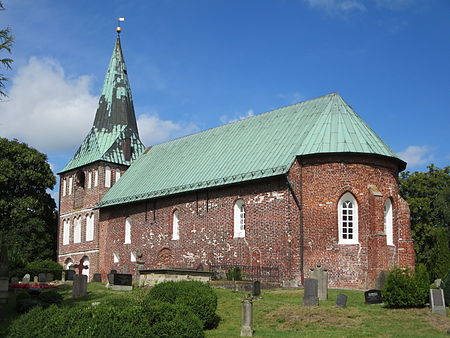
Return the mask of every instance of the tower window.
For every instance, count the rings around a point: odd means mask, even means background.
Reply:
[[[98,169],[97,169],[95,170],[94,171],[94,187],[97,187],[98,185],[98,180],[99,182],[98,177]]]
[[[111,168],[108,166],[106,166],[105,169],[105,187],[111,187]]]
[[[120,169],[116,169],[115,174],[115,182],[116,182],[120,179],[121,175],[121,173]]]
[[[385,203],[384,208],[384,229],[386,237],[387,245],[394,245],[393,240],[393,220],[392,203],[390,199],[388,198]]]
[[[94,215],[92,212],[91,214],[86,216],[86,241],[92,241],[94,238]]]
[[[234,238],[238,238],[245,237],[245,206],[244,201],[241,199],[235,202],[234,207]]]
[[[339,244],[358,244],[358,206],[356,200],[352,194],[347,192],[343,195],[339,201],[338,206],[338,214],[339,240]]]
[[[63,223],[63,245],[65,245],[69,244],[70,232],[70,221],[68,220],[64,220]]]
[[[81,216],[77,217],[79,218],[74,218],[74,243],[80,243],[81,241]]]
[[[124,244],[130,244],[131,242],[131,222],[130,218],[126,218],[125,223],[125,237]]]
[[[62,195],[65,196],[66,196],[67,182],[67,181],[64,177],[62,187]]]
[[[179,215],[178,211],[174,211],[173,213],[172,224],[172,240],[179,240]]]
[[[73,185],[73,179],[72,175],[69,179],[68,194],[69,195],[73,194],[72,193]]]
[[[89,171],[88,174],[88,180],[87,187],[89,190],[92,186],[92,171]]]

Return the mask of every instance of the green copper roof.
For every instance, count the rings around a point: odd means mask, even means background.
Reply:
[[[199,189],[273,176],[287,173],[296,156],[325,153],[362,153],[382,155],[401,161],[396,155],[367,125],[338,94],[333,93],[328,95],[282,108],[161,144],[147,149],[144,153],[126,172],[123,176],[109,191],[98,206],[106,206],[130,202]]]
[[[120,38],[117,38],[114,50],[109,64],[93,126],[71,161],[65,166],[61,172],[65,172],[100,160],[119,164],[128,165],[143,152],[144,146],[140,140],[137,127],[132,97],[125,64],[120,42]],[[133,150],[130,160],[126,159],[123,152],[123,142],[128,139]]]

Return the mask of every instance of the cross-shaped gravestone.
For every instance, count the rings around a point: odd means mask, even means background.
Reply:
[[[81,259],[79,264],[73,265],[73,268],[78,269],[78,274],[75,274],[73,280],[72,297],[81,297],[87,295],[87,276],[82,274],[82,273],[84,269],[88,269],[90,267],[87,265],[83,265],[83,259]]]
[[[73,268],[78,269],[78,274],[81,275],[83,271],[83,269],[87,269],[90,267],[87,265],[83,265],[83,259],[81,259],[79,264],[77,264],[73,265]]]

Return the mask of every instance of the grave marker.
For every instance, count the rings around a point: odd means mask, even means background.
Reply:
[[[341,293],[341,294],[338,295],[336,303],[336,307],[341,308],[346,308],[347,302],[347,295]]]
[[[26,273],[22,279],[22,283],[29,283],[30,281],[30,274],[27,273],[27,275]]]
[[[304,288],[303,305],[306,306],[318,306],[319,304],[318,291],[318,283],[317,279],[305,279],[304,282]]]
[[[93,276],[93,282],[100,282],[102,281],[102,277],[100,273],[94,273]]]
[[[52,273],[46,273],[46,282],[49,283],[47,282],[52,282],[54,279],[54,274]]]
[[[73,276],[75,275],[75,271],[73,270],[66,270],[66,280],[73,280]]]
[[[38,276],[38,282],[41,283],[46,283],[46,274],[44,273],[39,273]]]
[[[40,283],[39,282],[38,276],[34,276],[33,283],[38,284],[36,283]]]
[[[82,273],[84,269],[88,269],[90,267],[87,265],[83,265],[83,259],[82,257],[79,264],[73,265],[74,268],[78,269],[78,274],[74,274],[73,278],[72,297],[76,298],[77,297],[82,297],[86,295],[87,295],[87,276],[82,274]]]
[[[13,284],[18,284],[19,282],[19,278],[17,277],[12,277],[10,283]]]
[[[434,313],[446,316],[447,315],[445,306],[444,293],[442,289],[430,289],[430,300],[431,312]]]
[[[242,318],[241,331],[240,336],[253,336],[253,297],[249,295],[249,296],[244,297],[242,301]]]
[[[255,297],[260,296],[261,292],[261,285],[260,281],[255,281],[253,282],[253,286],[252,295]]]
[[[381,292],[380,290],[372,289],[373,290],[369,290],[364,293],[365,299],[365,303],[368,304],[378,304],[382,303],[382,299]]]
[[[112,290],[122,290],[131,291],[132,289],[132,275],[130,274],[120,274],[114,273],[116,274],[112,274],[112,283],[110,282]]]
[[[311,278],[319,280],[318,281],[318,294],[319,300],[327,300],[328,296],[328,271],[322,267],[320,263],[319,263],[315,269],[313,267],[311,270]]]

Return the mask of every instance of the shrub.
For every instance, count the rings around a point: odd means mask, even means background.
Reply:
[[[9,337],[51,337],[162,337],[203,337],[202,323],[186,306],[163,303],[159,304],[154,303],[144,307],[133,305],[122,307],[117,307],[109,305],[64,307],[59,308],[55,306],[44,309],[37,307],[15,320],[10,326]]]
[[[186,306],[191,309],[193,313],[197,315],[203,324],[204,328],[208,329],[213,328],[217,325],[218,318],[216,314],[217,304],[217,296],[214,290],[208,285],[198,281],[183,281],[179,282],[167,282],[156,285],[155,287],[151,289],[146,299],[150,302],[153,300],[175,304],[181,304]]]
[[[444,296],[445,300],[447,306],[450,306],[450,269],[446,274],[442,280],[441,287],[442,288],[444,292]]]
[[[226,274],[227,280],[230,280],[241,281],[243,276],[242,275],[241,268],[236,266],[228,270]]]
[[[62,303],[63,298],[57,291],[52,289],[53,290],[40,291],[36,290],[22,291],[16,293],[16,311],[19,313],[24,313],[29,311],[32,307],[40,306],[44,308],[48,307],[53,304],[58,305]]]
[[[22,272],[23,272],[22,277],[25,273],[29,273],[31,277],[36,276],[40,273],[53,273],[56,279],[60,279],[63,268],[60,264],[51,260],[37,260],[39,261],[34,261],[30,263],[28,263]]]
[[[423,263],[421,263],[417,265],[415,272],[415,278],[417,286],[418,299],[421,300],[422,304],[421,306],[425,305],[429,300],[429,289],[430,289],[429,285],[430,279],[429,274],[426,267]]]
[[[390,270],[383,289],[382,292],[383,300],[387,307],[395,308],[416,307],[423,307],[426,301],[428,293],[428,279],[426,282],[426,290],[422,274],[415,275],[411,270],[395,268],[396,269]]]

